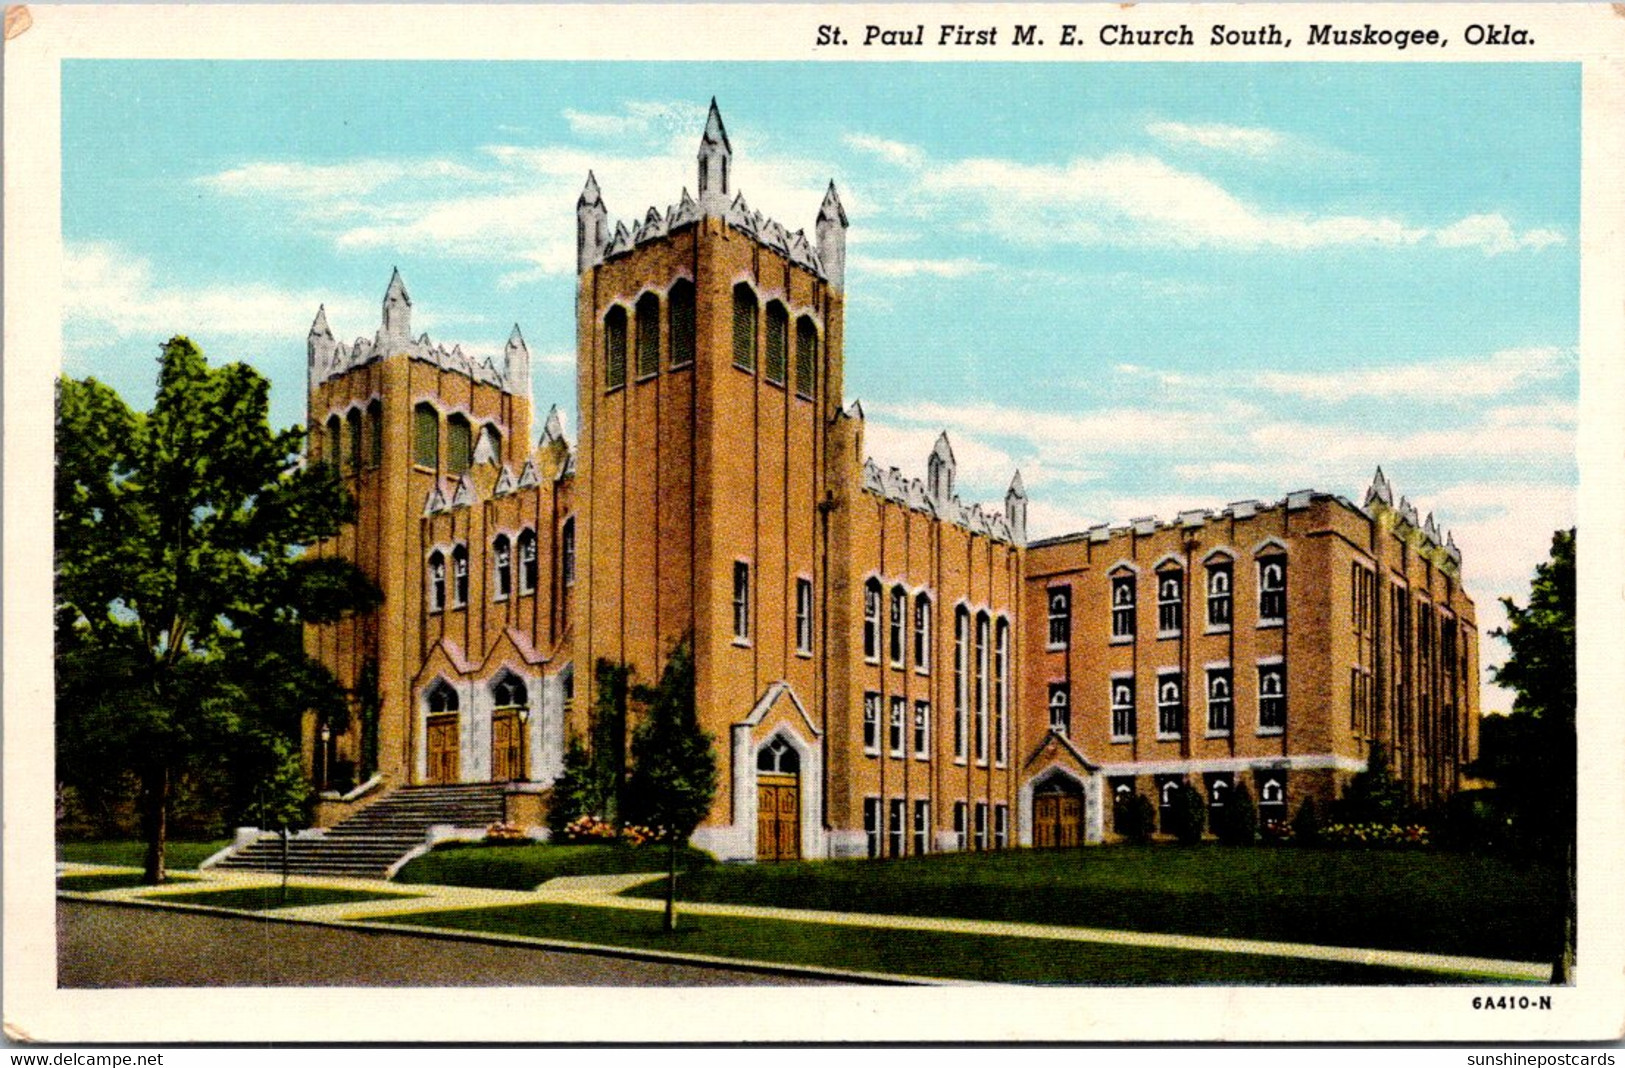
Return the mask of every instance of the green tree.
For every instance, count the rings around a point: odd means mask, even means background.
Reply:
[[[1214,830],[1223,844],[1252,846],[1257,838],[1257,813],[1251,794],[1246,785],[1238,781],[1225,799],[1225,804],[1219,811]]]
[[[1577,706],[1576,635],[1576,529],[1555,531],[1548,559],[1536,565],[1527,605],[1520,606],[1510,597],[1502,598],[1509,622],[1491,633],[1507,642],[1511,652],[1505,663],[1492,669],[1492,680],[1516,693],[1511,721],[1520,744],[1505,749],[1494,764],[1478,770],[1498,782],[1537,848],[1566,871],[1567,899],[1559,930],[1554,933],[1553,982],[1568,983],[1574,961],[1576,898],[1575,865],[1577,766],[1576,710]]]
[[[264,377],[240,363],[211,369],[195,344],[179,336],[163,345],[153,410],[133,412],[112,389],[93,379],[58,381],[54,530],[58,769],[65,782],[103,779],[129,770],[138,782],[147,882],[163,882],[168,812],[175,783],[190,770],[233,758],[273,777],[287,765],[285,745],[306,709],[338,721],[347,715],[347,698],[330,674],[302,652],[300,627],[376,606],[379,594],[352,564],[306,556],[304,547],[334,534],[353,516],[353,504],[328,465],[301,464],[302,429],[271,430],[267,421],[269,386]]]
[[[627,706],[630,693],[631,669],[625,665],[601,658],[595,666],[595,695],[590,726],[591,734],[590,752],[594,767],[590,780],[603,790],[590,812],[618,824],[622,817],[627,761]]]
[[[711,737],[701,729],[697,715],[694,662],[686,639],[672,651],[656,687],[639,686],[634,695],[649,709],[632,736],[633,765],[627,793],[629,815],[638,822],[659,829],[668,845],[668,877],[665,927],[669,931],[676,927],[675,892],[677,853],[709,811],[718,780]]]
[[[1368,755],[1366,769],[1355,774],[1343,796],[1332,804],[1333,822],[1393,824],[1406,819],[1408,807],[1403,785],[1393,776],[1385,747],[1379,742],[1372,745]]]

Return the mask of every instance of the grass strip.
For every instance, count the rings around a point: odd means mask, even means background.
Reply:
[[[680,874],[678,892],[682,900],[850,912],[995,920],[1424,952],[1528,961],[1545,960],[1561,885],[1553,871],[1495,858],[1435,852],[1117,845],[1104,848],[940,855],[884,861],[817,861],[772,865],[719,865]],[[628,890],[628,896],[663,897],[663,885]]]
[[[100,841],[58,841],[56,849],[58,861],[138,868],[145,865],[146,843],[136,840],[104,840]],[[165,853],[166,867],[179,870],[193,870],[203,861],[231,843],[229,839],[198,842],[172,841],[166,843]]]
[[[1153,949],[1110,944],[858,927],[725,916],[683,914],[678,932],[664,933],[659,912],[556,904],[536,904],[493,908],[467,909],[373,918],[368,922],[412,925],[620,947],[933,978],[1008,983],[1108,986],[1179,985],[1404,985],[1460,982],[1459,977],[1393,968],[1214,952]]]
[[[142,895],[147,899],[173,903],[196,904],[228,909],[258,911],[398,898],[405,899],[415,898],[421,895],[319,887],[288,886],[284,897],[282,889],[278,884],[234,889]]]
[[[66,873],[58,876],[57,885],[58,890],[82,893],[92,893],[110,890],[131,889],[147,885],[140,872],[118,872],[114,873],[90,873],[84,874]],[[198,881],[196,876],[170,874],[167,878],[168,883],[189,883]]]
[[[635,847],[620,845],[485,845],[476,843],[444,845],[408,863],[395,877],[394,882],[499,889],[530,890],[549,879],[564,876],[583,876],[667,871],[668,857],[665,847],[657,844]],[[678,854],[679,870],[695,870],[715,863],[707,853],[687,848]]]

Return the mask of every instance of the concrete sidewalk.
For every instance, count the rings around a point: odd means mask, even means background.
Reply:
[[[1404,951],[985,920],[839,912],[729,904],[679,902],[682,914],[724,916],[861,928],[941,932],[980,937],[1013,937],[1155,949],[1226,953],[1426,971],[1472,979],[1492,979],[1543,982],[1549,977],[1549,964]],[[530,891],[519,891],[388,883],[375,880],[302,877],[290,880],[290,885],[416,895],[268,910],[280,918],[332,924],[357,923],[379,918],[471,908],[495,908],[534,904],[558,904],[645,911],[663,910],[662,899],[618,896],[628,889],[663,878],[662,873],[630,874],[555,878]],[[91,899],[157,903],[167,894],[279,885],[279,876],[245,872],[200,872],[198,880],[157,888],[144,887],[103,891],[85,896]],[[107,873],[132,870],[90,865],[63,864],[58,872]]]

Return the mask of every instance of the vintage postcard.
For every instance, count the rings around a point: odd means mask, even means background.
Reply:
[[[13,1041],[1583,1041],[1621,1035],[1619,647],[1625,540],[1621,290],[1625,15],[1618,5],[572,5],[551,6],[20,6],[6,11],[5,1018]]]

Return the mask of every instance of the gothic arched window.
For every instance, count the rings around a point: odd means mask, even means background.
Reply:
[[[492,683],[491,689],[494,706],[498,708],[528,708],[528,689],[524,681],[511,672],[506,671]]]
[[[453,607],[460,607],[467,604],[469,592],[469,557],[467,547],[459,543],[452,551],[453,571]]]
[[[431,553],[428,559],[428,595],[430,612],[439,612],[444,608],[446,588],[445,558],[443,553],[437,549]]]
[[[468,470],[472,464],[473,444],[472,428],[468,419],[460,413],[451,415],[447,420],[447,469],[453,474],[460,474]]]
[[[754,292],[748,284],[740,283],[733,288],[733,321],[732,336],[734,365],[744,370],[754,371],[757,340],[757,324],[758,302]]]
[[[675,368],[691,364],[695,357],[696,339],[695,289],[692,282],[682,279],[675,283],[670,291],[668,298],[669,341],[671,366]]]
[[[639,379],[657,374],[659,367],[659,297],[653,293],[645,293],[637,302],[635,312],[636,340],[636,374]]]
[[[459,700],[456,690],[442,679],[437,679],[427,692],[427,704],[429,712],[436,713],[454,712],[459,710]]]
[[[423,401],[414,408],[413,429],[413,460],[416,465],[431,468],[437,467],[439,460],[439,415],[433,405]]]
[[[797,320],[795,368],[795,389],[798,394],[810,398],[815,395],[817,376],[817,356],[818,338],[817,329],[811,318],[804,316]]]
[[[537,543],[535,531],[527,528],[519,534],[517,540],[520,574],[520,594],[531,594],[535,592],[537,584]]]
[[[623,307],[615,306],[606,314],[604,338],[605,352],[605,389],[614,389],[625,385],[627,361],[627,313]]]
[[[789,323],[788,314],[783,304],[773,300],[766,307],[766,349],[764,369],[766,380],[780,384],[785,384],[788,371],[788,343]]]
[[[512,587],[512,565],[510,540],[506,534],[499,534],[493,541],[492,555],[495,592],[496,599],[505,599],[510,595]]]

